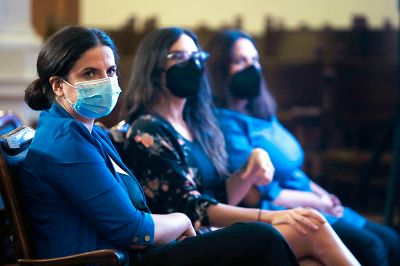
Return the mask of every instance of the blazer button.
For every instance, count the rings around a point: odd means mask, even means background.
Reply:
[[[144,238],[144,239],[146,242],[150,241],[151,237],[148,235],[147,234]]]

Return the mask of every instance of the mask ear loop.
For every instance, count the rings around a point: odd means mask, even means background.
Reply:
[[[162,73],[164,73],[167,71],[159,67],[156,69],[155,69],[151,75],[151,81],[155,87],[160,88],[162,88],[162,83],[163,83],[161,79],[162,79]]]
[[[64,96],[66,95],[63,96],[65,100],[67,100],[70,104],[72,107],[74,104],[71,100],[66,97]]]
[[[69,102],[71,107],[73,107],[75,104],[69,99],[64,95],[63,98]],[[76,89],[76,87],[72,85],[68,82],[65,80],[61,78],[60,78],[63,82],[75,89]]]
[[[73,88],[77,89],[76,88],[76,87],[72,85],[68,82],[65,80],[61,78],[60,78],[62,81]]]

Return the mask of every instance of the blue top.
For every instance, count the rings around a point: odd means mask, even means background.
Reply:
[[[154,240],[154,222],[148,211],[142,190],[136,179],[122,162],[106,133],[101,128],[94,126],[91,134],[82,123],[74,119],[62,108],[57,104],[53,104],[51,108],[41,112],[35,136],[29,148],[26,159],[21,166],[20,181],[23,199],[23,210],[31,217],[32,237],[39,257],[43,258],[63,256],[105,248],[115,248],[126,252],[131,244],[152,244]],[[129,176],[118,174],[114,169],[110,157],[126,172]]]
[[[310,182],[309,178],[302,169],[304,158],[304,153],[300,144],[292,134],[282,126],[275,115],[269,120],[260,119],[231,110],[218,109],[217,116],[225,138],[228,155],[229,171],[233,172],[240,168],[246,161],[253,149],[259,147],[267,151],[275,168],[275,172],[273,180],[270,184],[263,186],[259,186],[263,200],[263,207],[270,209],[281,209],[283,208],[272,203],[278,196],[282,189],[290,189],[302,191],[311,191]],[[345,208],[342,219],[361,227],[365,224],[365,218],[349,208]],[[324,214],[330,223],[335,223],[339,218]]]
[[[210,159],[205,152],[197,140],[191,141],[185,139],[186,144],[188,147],[187,152],[189,153],[188,160],[193,160],[193,162],[189,162],[189,165],[193,165],[197,170],[202,178],[203,193],[213,195],[215,188],[219,186],[220,180],[219,175],[216,169]]]

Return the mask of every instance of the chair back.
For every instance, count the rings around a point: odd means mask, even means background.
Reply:
[[[0,135],[3,135],[23,125],[22,121],[19,116],[17,116],[14,112],[10,111],[5,112],[5,111],[0,110]],[[1,196],[0,198],[0,214],[5,211],[4,210],[4,201],[3,203]],[[1,217],[0,217],[1,220],[3,218]]]
[[[22,126],[4,135],[0,135],[0,186],[6,209],[12,225],[12,232],[16,255],[20,258],[34,258],[34,252],[29,240],[26,225],[24,222],[23,215],[20,209],[20,205],[17,186],[16,184],[21,164],[25,157],[27,152],[27,148],[31,142],[35,134],[35,130],[29,127]]]
[[[112,139],[115,144],[122,144],[125,140],[127,133],[128,130],[130,126],[126,121],[122,120],[122,121],[115,125],[109,129],[109,133]]]
[[[130,126],[126,121],[122,120],[117,124],[110,128],[108,128],[103,124],[99,122],[96,122],[95,124],[105,130],[110,138],[117,151],[120,155],[122,155],[124,142],[128,131]]]
[[[14,113],[11,111],[9,111],[5,112],[0,110],[0,135],[3,135],[23,125],[22,121],[19,116],[18,116]]]

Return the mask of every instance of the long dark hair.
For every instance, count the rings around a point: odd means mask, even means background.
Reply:
[[[33,110],[41,110],[48,109],[54,100],[55,95],[49,80],[51,76],[58,76],[66,80],[69,72],[73,67],[75,63],[81,56],[86,51],[100,44],[111,48],[113,52],[116,63],[118,59],[116,46],[107,34],[99,29],[89,28],[78,26],[68,26],[59,30],[50,37],[44,45],[38,56],[37,63],[37,72],[39,78],[35,80],[29,85],[25,91],[25,101]]]
[[[233,59],[233,47],[236,41],[242,38],[250,40],[256,48],[255,40],[250,35],[238,30],[225,30],[220,32],[219,32],[212,37],[208,45],[207,49],[211,56],[207,63],[210,79],[212,86],[215,103],[218,107],[232,109],[234,108],[229,100],[233,97],[228,86],[230,78],[229,73],[229,69]],[[261,90],[259,96],[249,101],[246,107],[250,114],[258,118],[267,119],[276,114],[276,102],[272,95],[268,89],[265,78],[262,76]]]
[[[162,72],[166,64],[166,56],[171,46],[184,34],[192,38],[199,50],[201,50],[198,40],[195,34],[188,30],[175,27],[158,29],[147,34],[140,43],[133,62],[133,68],[131,74],[131,78],[127,88],[124,93],[121,109],[121,118],[131,122],[144,112],[154,112],[153,108],[156,103],[165,92],[166,88],[162,86],[160,81]],[[200,92],[194,97],[188,98],[183,111],[183,117],[197,140],[213,163],[220,175],[226,175],[226,170],[227,158],[223,136],[218,126],[213,110],[210,87],[207,76],[203,75]]]

